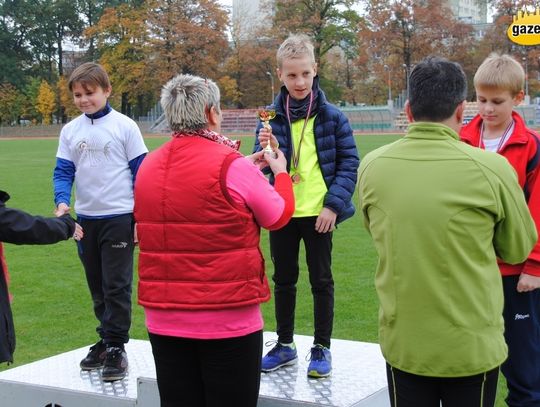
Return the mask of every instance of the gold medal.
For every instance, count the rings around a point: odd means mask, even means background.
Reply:
[[[313,90],[310,93],[310,100],[307,113],[298,143],[298,147],[296,152],[294,141],[291,144],[291,150],[292,160],[291,167],[298,171],[299,166],[300,152],[302,145],[306,128],[310,117],[311,110],[313,103]],[[292,184],[298,184],[303,180],[298,172],[294,172],[291,176]],[[292,132],[292,128],[290,116],[289,99],[289,95],[287,95],[286,104],[287,120],[290,128]],[[291,135],[292,140],[292,134]]]

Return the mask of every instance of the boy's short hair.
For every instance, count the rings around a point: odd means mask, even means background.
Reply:
[[[105,90],[111,89],[111,85],[109,77],[102,65],[92,62],[87,62],[77,67],[72,73],[68,82],[68,87],[71,92],[74,84],[76,83],[80,84],[85,89],[99,87]]]
[[[521,64],[508,54],[491,53],[481,64],[475,74],[474,79],[474,85],[476,88],[487,87],[495,88],[501,90],[508,90],[513,97],[523,90],[525,78],[525,73]]]
[[[465,74],[462,68],[459,64],[440,57],[430,56],[425,59],[415,66],[410,75],[409,82],[409,103],[412,115],[415,121],[424,121],[439,122],[451,117],[458,105],[466,99],[467,91],[467,83]]]
[[[206,112],[213,106],[219,114],[220,110],[220,92],[218,86],[211,80],[187,74],[180,74],[171,79],[162,89],[160,102],[169,126],[172,131],[194,131],[206,128],[208,127],[208,120]]]
[[[293,34],[288,37],[280,46],[276,54],[278,67],[281,68],[284,60],[287,59],[301,58],[306,56],[310,58],[311,62],[315,65],[314,47],[310,38],[304,34]]]

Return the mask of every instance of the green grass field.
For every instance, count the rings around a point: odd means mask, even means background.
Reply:
[[[96,323],[83,271],[76,253],[76,246],[72,240],[53,245],[45,246],[27,246],[5,245],[6,257],[11,275],[11,291],[14,296],[13,309],[17,338],[17,347],[14,364],[10,366],[2,365],[0,371],[46,357],[94,343],[97,339],[95,331]],[[376,263],[376,254],[370,239],[361,222],[361,216],[357,213],[353,218],[340,225],[334,235],[333,268],[335,283],[335,309],[334,338],[371,342],[377,342],[377,301],[373,283]],[[33,214],[52,216],[53,207],[52,176],[57,145],[57,138],[33,140],[27,139],[0,140],[0,189],[7,191],[12,197],[7,206],[22,209]],[[301,262],[301,267],[296,316],[296,334],[313,335],[312,301],[305,262]],[[397,139],[399,135],[364,135],[355,137],[361,157],[371,150]],[[132,338],[147,339],[142,308],[136,304],[136,287],[134,285]],[[265,330],[274,332],[273,300],[263,305]],[[268,232],[263,230],[261,244],[267,260],[269,278],[273,272],[268,253]],[[154,149],[166,141],[167,137],[155,138],[145,139],[149,149]],[[242,138],[242,151],[248,154],[253,143],[252,137]],[[504,381],[500,381],[497,406],[503,407]],[[362,360],[358,360],[360,370]],[[307,353],[307,349],[298,351]],[[355,205],[358,199],[355,195]]]

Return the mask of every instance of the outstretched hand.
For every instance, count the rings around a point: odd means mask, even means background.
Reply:
[[[77,223],[75,223],[75,230],[73,235],[73,239],[77,241],[80,241],[84,236],[84,232],[81,226]]]
[[[254,164],[261,170],[266,167],[268,166],[268,162],[265,159],[264,154],[264,150],[263,152],[262,150],[247,156],[244,157],[249,160]]]
[[[58,217],[65,215],[70,213],[70,208],[67,204],[63,203],[59,203],[55,210],[54,211],[55,216]]]
[[[287,162],[283,152],[278,149],[274,149],[273,153],[269,153],[265,152],[264,154],[264,158],[270,167],[274,175],[276,175],[279,173],[287,172],[286,165],[287,167]]]

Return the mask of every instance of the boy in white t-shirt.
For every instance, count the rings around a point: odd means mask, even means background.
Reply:
[[[138,127],[134,121],[111,108],[107,100],[112,90],[108,75],[101,65],[94,63],[84,63],[73,71],[68,83],[75,105],[84,113],[64,126],[60,134],[56,165],[53,175],[56,212],[57,217],[69,212],[72,187],[75,183],[75,210],[78,222],[85,229],[85,237],[78,242],[78,253],[84,268],[93,303],[94,312],[99,322],[96,330],[101,339],[91,348],[88,354],[80,363],[81,370],[93,370],[103,367],[102,377],[105,382],[123,379],[126,375],[128,363],[124,345],[129,339],[129,330],[131,323],[131,296],[133,273],[134,227],[133,216],[133,186],[137,171],[148,150]]]

